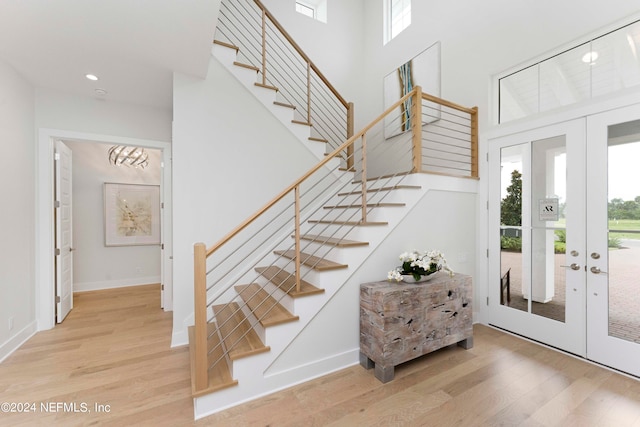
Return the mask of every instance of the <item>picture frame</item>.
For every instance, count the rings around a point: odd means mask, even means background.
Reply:
[[[436,42],[388,74],[383,79],[383,101],[385,110],[389,108],[409,92],[416,86],[421,86],[423,92],[437,97],[441,97],[441,47],[440,42]],[[385,139],[390,139],[411,130],[411,120],[410,113],[412,100],[408,100],[399,106],[396,113],[388,115],[384,120],[384,129]],[[422,126],[440,120],[440,105],[428,102],[422,118]]]
[[[160,185],[111,183],[104,182],[104,224],[105,246],[160,245]]]

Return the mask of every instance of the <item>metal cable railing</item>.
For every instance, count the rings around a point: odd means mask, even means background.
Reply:
[[[311,138],[327,142],[327,152],[331,152],[353,134],[353,104],[346,102],[319,70],[259,0],[236,0],[222,2],[216,34],[216,39],[239,47],[238,60],[259,69],[260,85],[277,89],[277,101],[295,107],[294,120],[311,126]]]
[[[422,94],[420,88],[416,88],[360,132],[343,143],[315,167],[208,250],[203,244],[196,244],[194,250],[196,314],[195,318],[195,350],[196,391],[207,389],[209,369],[224,361],[228,362],[230,355],[243,340],[286,296],[291,289],[282,289],[286,282],[299,293],[306,278],[311,281],[314,264],[302,263],[303,259],[314,259],[316,264],[332,257],[335,246],[324,244],[332,239],[338,241],[348,240],[353,230],[362,225],[369,225],[372,213],[410,173],[426,171],[429,163],[459,156],[459,163],[477,162],[477,127],[476,110],[462,107]],[[339,157],[353,166],[346,179],[339,162],[331,162]],[[397,115],[398,107],[411,104],[410,115]],[[242,323],[229,323],[241,311],[248,316]],[[237,285],[255,284],[259,286],[254,293],[247,287],[235,289]],[[429,157],[425,167],[424,150],[431,150],[438,155]],[[467,177],[472,177],[477,167],[472,164],[468,169]],[[275,250],[294,254],[285,257],[274,254]],[[215,334],[218,338],[212,346],[207,343]],[[207,324],[216,322],[216,328],[210,331]],[[259,297],[257,305],[248,303]],[[424,99],[429,103],[425,106],[418,99]],[[409,131],[397,133],[398,127]],[[219,318],[224,311],[226,317]]]

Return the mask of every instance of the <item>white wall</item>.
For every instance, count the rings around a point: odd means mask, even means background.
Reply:
[[[114,183],[160,185],[160,150],[147,149],[149,156],[149,166],[144,169],[125,167],[115,167],[108,162],[108,151],[111,145],[80,141],[63,141],[73,152],[73,236],[74,258],[73,279],[74,291],[103,289],[160,282],[161,257],[159,245],[145,246],[106,247],[104,243],[104,199],[103,186],[105,182]]]
[[[35,173],[34,90],[31,85],[6,63],[0,60],[0,134],[0,150],[5,154],[0,157],[0,198],[2,206],[0,210],[0,222],[2,226],[0,252],[0,362],[35,331],[35,281],[34,276],[35,236],[34,232],[35,198]]]
[[[317,158],[216,60],[212,57],[207,78],[202,80],[175,73],[174,78],[173,174],[174,297],[174,330],[173,345],[185,344],[187,340],[186,327],[192,322],[193,304],[193,244],[201,241],[209,247],[241,223],[317,163]]]
[[[171,110],[115,102],[105,99],[77,96],[45,88],[36,88],[36,127],[117,136],[171,142],[171,132],[172,114]]]

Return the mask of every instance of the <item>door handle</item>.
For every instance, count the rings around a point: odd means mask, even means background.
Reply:
[[[562,265],[559,267],[569,268],[573,270],[579,270],[580,268],[579,264],[573,263],[570,265]]]
[[[594,274],[605,274],[606,276],[607,272],[605,271],[601,271],[599,267],[594,266],[590,268],[590,271]]]

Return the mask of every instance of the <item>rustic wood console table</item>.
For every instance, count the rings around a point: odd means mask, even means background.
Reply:
[[[361,284],[360,291],[360,364],[367,369],[375,368],[375,376],[384,383],[394,379],[394,366],[455,343],[466,349],[473,347],[472,312],[472,281],[470,276],[457,274],[452,277],[441,271],[428,282],[412,284],[384,281]]]

